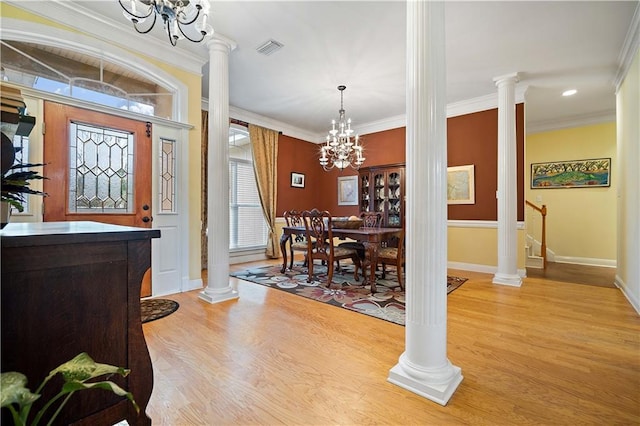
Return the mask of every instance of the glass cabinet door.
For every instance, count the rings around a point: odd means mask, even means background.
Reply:
[[[370,210],[370,176],[369,171],[365,173],[360,175],[360,210],[361,212]]]
[[[373,199],[373,211],[382,213],[384,218],[386,210],[386,183],[385,174],[382,172],[375,172],[373,175],[374,188]]]
[[[397,227],[402,225],[401,215],[402,209],[401,175],[399,170],[389,172],[387,178],[388,203],[387,210],[387,226],[392,227]]]
[[[403,227],[404,202],[404,167],[399,166],[397,167],[382,167],[370,169],[361,169],[359,174],[360,184],[360,211],[365,211],[378,212],[382,214],[382,226],[387,227]]]

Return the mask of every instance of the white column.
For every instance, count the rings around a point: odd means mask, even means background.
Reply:
[[[451,364],[447,357],[447,213],[446,170],[447,166],[444,2],[408,1],[407,6],[407,92],[406,187],[407,191],[406,240],[406,326],[405,331],[406,347],[398,362],[390,371],[388,381],[445,406],[463,378],[460,368]]]
[[[236,298],[238,294],[230,283],[229,270],[229,151],[228,147],[229,131],[229,54],[234,46],[230,42],[218,39],[212,39],[207,42],[210,57],[209,66],[209,108],[208,173],[208,285],[200,294],[200,298],[211,303],[215,303]]]
[[[513,73],[493,79],[498,89],[498,189],[497,193],[498,213],[498,267],[492,283],[515,286],[521,286],[522,280],[517,270],[518,249],[517,244],[517,168],[515,106],[515,85],[518,81],[518,73]]]

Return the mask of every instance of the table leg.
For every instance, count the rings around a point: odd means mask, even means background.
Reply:
[[[283,258],[283,262],[281,270],[281,273],[284,273],[286,271],[287,259],[287,255],[286,244],[289,239],[289,235],[285,233],[282,234],[280,241],[280,245],[281,251]]]
[[[370,264],[370,271],[369,276],[367,280],[370,285],[371,291],[372,294],[376,292],[376,276],[375,272],[376,270],[378,258],[378,251],[379,243],[363,242],[363,244],[369,256]]]

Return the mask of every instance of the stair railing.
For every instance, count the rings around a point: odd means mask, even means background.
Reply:
[[[542,217],[542,221],[541,244],[541,256],[543,259],[543,269],[546,269],[547,264],[546,241],[546,220],[547,210],[546,205],[542,205],[542,207],[539,207],[525,199],[525,203],[532,208],[540,213]]]

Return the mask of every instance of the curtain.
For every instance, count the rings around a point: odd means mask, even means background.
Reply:
[[[271,258],[278,258],[278,252],[279,242],[275,227],[276,213],[277,189],[277,165],[278,143],[279,132],[249,124],[249,133],[252,146],[254,170],[260,199],[265,219],[269,228],[269,233],[267,241],[266,255]]]
[[[208,120],[209,112],[205,110],[202,110],[201,117],[201,221],[202,225],[201,232],[201,269],[208,269],[208,245],[206,232],[208,225],[207,219],[208,215],[207,207],[208,203],[207,187],[208,177],[207,168],[208,170]]]

